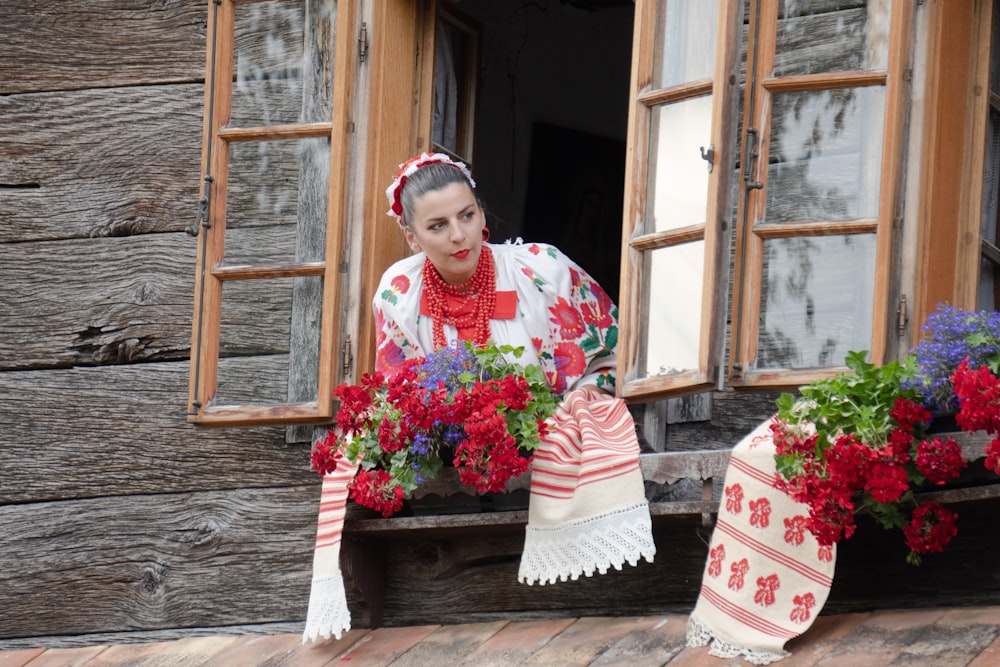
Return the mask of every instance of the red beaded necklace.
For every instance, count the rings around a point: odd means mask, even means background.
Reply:
[[[489,247],[484,244],[481,248],[481,252],[475,273],[465,282],[459,285],[448,284],[440,275],[429,259],[425,259],[423,270],[424,285],[427,292],[427,302],[433,324],[433,340],[435,349],[444,347],[446,343],[443,326],[446,322],[460,330],[473,327],[474,333],[473,343],[484,346],[490,337],[489,322],[494,311],[496,299],[496,281],[494,261]],[[449,302],[448,295],[463,299],[467,302],[453,306]],[[468,309],[467,301],[474,302],[474,308]]]

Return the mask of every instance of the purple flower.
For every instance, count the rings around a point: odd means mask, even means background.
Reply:
[[[968,357],[970,367],[988,366],[995,371],[1000,358],[1000,313],[993,311],[965,311],[946,304],[940,304],[936,312],[929,315],[923,329],[923,339],[911,350],[915,363],[916,375],[905,383],[903,387],[916,389],[923,393],[927,407],[949,410],[958,408],[958,403],[953,390],[950,378],[960,362]]]

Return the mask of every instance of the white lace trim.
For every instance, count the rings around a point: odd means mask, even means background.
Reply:
[[[538,582],[542,585],[571,579],[575,580],[582,574],[591,577],[595,570],[604,575],[611,565],[620,571],[626,561],[634,567],[642,557],[651,563],[655,553],[648,504],[644,502],[590,518],[569,522],[555,528],[539,528],[527,525],[525,543],[518,574],[519,581],[531,585]]]
[[[789,652],[782,651],[778,652],[756,649],[746,646],[742,646],[718,635],[698,619],[695,615],[691,614],[688,619],[686,633],[686,642],[688,647],[699,647],[707,645],[712,642],[708,655],[723,658],[731,658],[741,656],[750,663],[757,665],[766,665],[789,656]]]
[[[343,633],[351,629],[350,611],[347,606],[344,586],[341,574],[314,577],[311,589],[305,629],[303,635],[303,644],[318,641],[321,636],[325,641],[334,635],[339,640]]]

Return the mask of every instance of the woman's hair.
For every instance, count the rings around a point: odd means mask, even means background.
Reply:
[[[425,195],[431,192],[435,192],[455,183],[465,184],[475,193],[474,187],[462,170],[451,164],[443,163],[431,163],[423,166],[408,176],[400,194],[400,201],[402,208],[403,221],[407,227],[411,227],[411,221],[415,211],[417,201]]]

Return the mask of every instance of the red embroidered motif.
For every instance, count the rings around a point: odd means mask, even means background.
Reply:
[[[784,525],[786,529],[784,536],[785,542],[794,546],[800,546],[803,542],[806,528],[808,521],[807,517],[801,515],[797,515],[793,517],[784,519]]]
[[[771,505],[769,500],[765,496],[758,499],[750,501],[749,506],[751,513],[750,521],[751,525],[762,529],[768,527],[769,523],[769,517],[771,510]]]
[[[393,278],[390,283],[399,293],[404,294],[408,292],[410,285],[410,279],[405,275],[398,275]]]
[[[817,557],[820,560],[826,562],[832,562],[833,558],[833,550],[832,546],[820,546],[818,550]]]
[[[723,544],[720,544],[710,551],[710,560],[708,568],[708,574],[713,577],[717,577],[721,573],[722,563],[725,558],[725,548]]]
[[[805,623],[811,616],[810,610],[816,603],[813,593],[807,593],[804,595],[796,595],[793,599],[793,604],[795,605],[790,614],[790,620],[797,623]]]
[[[742,509],[742,502],[744,495],[743,489],[739,483],[737,483],[725,488],[726,502],[726,510],[734,514],[739,514]]]
[[[731,564],[731,575],[728,582],[728,587],[734,591],[738,591],[743,588],[745,581],[745,576],[749,569],[749,564],[747,558],[742,559]]]
[[[775,601],[775,596],[774,591],[780,588],[780,582],[777,574],[772,574],[766,577],[759,577],[757,580],[758,589],[754,597],[754,602],[759,605],[766,607],[772,605]]]

